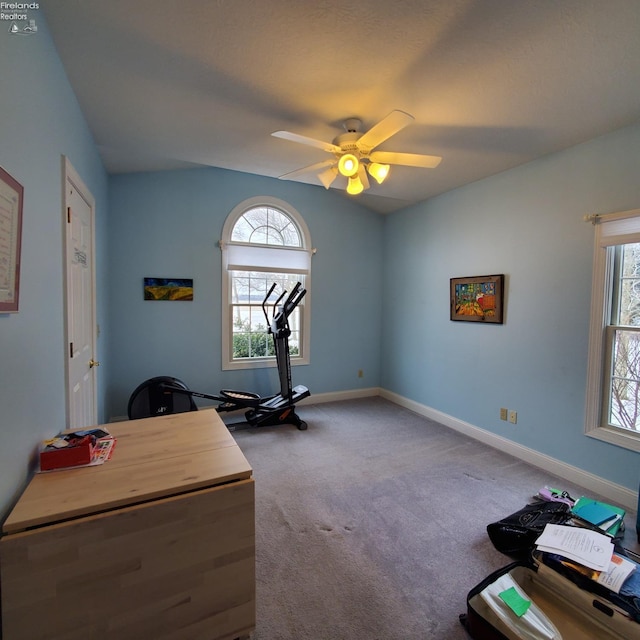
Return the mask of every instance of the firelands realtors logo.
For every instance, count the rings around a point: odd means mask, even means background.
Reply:
[[[0,1],[0,21],[9,23],[9,33],[16,35],[30,35],[37,32],[37,27],[35,19],[31,18],[27,12],[40,9],[39,3],[35,2],[25,3]]]

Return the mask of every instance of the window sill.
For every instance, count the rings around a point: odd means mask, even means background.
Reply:
[[[640,452],[640,432],[631,432],[627,433],[621,429],[606,427],[596,427],[586,432],[587,436],[633,451]]]

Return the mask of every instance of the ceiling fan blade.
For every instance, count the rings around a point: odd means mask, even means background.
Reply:
[[[356,145],[361,151],[366,153],[377,146],[414,121],[414,117],[409,114],[399,110],[394,110],[379,122],[362,135],[357,141]]]
[[[271,134],[272,136],[299,143],[318,148],[331,153],[340,153],[342,152],[341,148],[331,143],[325,142],[308,137],[286,131],[276,131]]]
[[[321,170],[331,166],[335,163],[335,159],[330,159],[332,160],[327,160],[313,164],[283,175],[279,176],[279,179],[287,180],[296,178],[303,175]]]
[[[382,151],[378,151],[370,154],[369,159],[373,162],[384,164],[391,164],[408,166],[426,168],[434,168],[438,166],[443,159],[438,156]]]

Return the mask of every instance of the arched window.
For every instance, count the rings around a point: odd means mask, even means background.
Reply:
[[[298,281],[308,292],[288,319],[291,332],[289,339],[291,364],[309,364],[309,330],[311,246],[309,231],[301,215],[290,205],[283,201],[267,196],[247,199],[235,207],[226,220],[220,244],[222,251],[222,369],[231,369],[268,366],[275,366],[273,341],[267,330],[269,325],[262,306],[265,296],[275,282],[276,288],[268,302],[273,303],[282,291],[291,291]]]

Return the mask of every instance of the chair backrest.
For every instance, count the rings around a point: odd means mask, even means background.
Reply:
[[[128,405],[128,419],[137,419],[199,410],[190,393],[183,393],[179,390],[189,392],[188,387],[179,379],[167,376],[159,376],[147,380],[138,386],[131,395]]]

